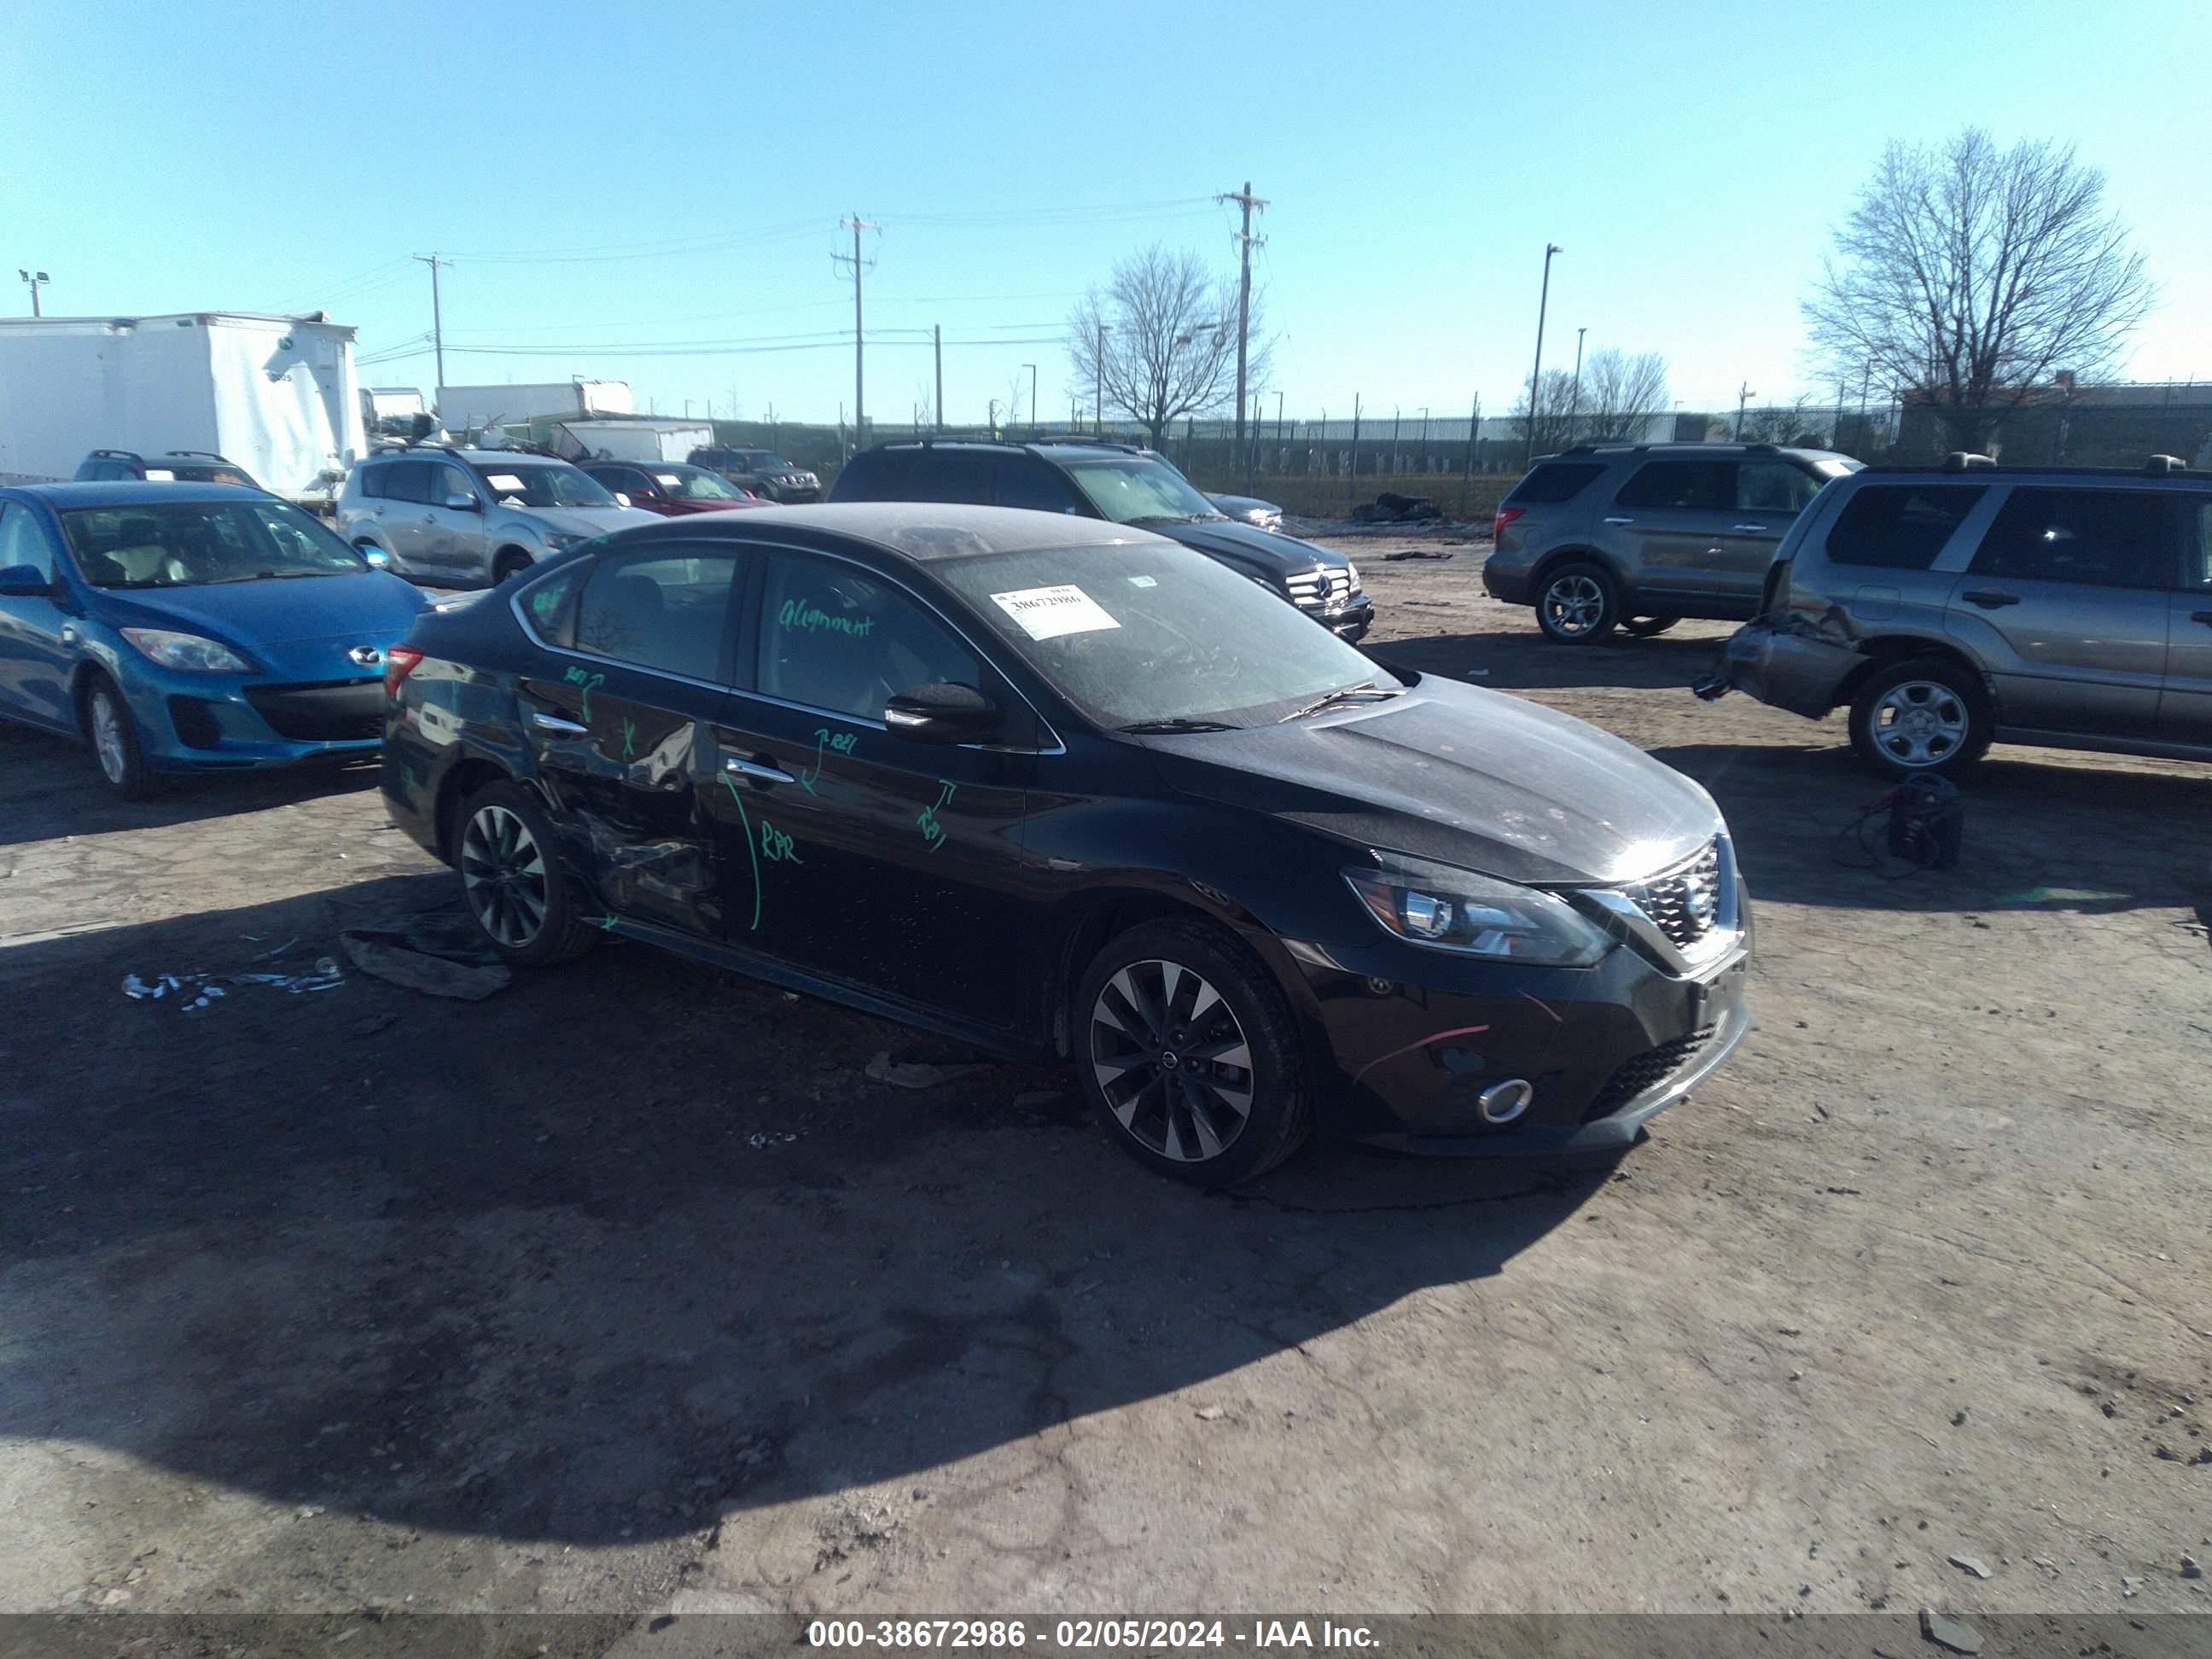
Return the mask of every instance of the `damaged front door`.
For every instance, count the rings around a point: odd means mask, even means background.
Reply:
[[[717,784],[716,725],[726,711],[730,613],[739,565],[732,553],[708,547],[658,544],[637,552],[604,557],[589,568],[580,594],[548,610],[560,641],[544,675],[522,680],[523,720],[538,765],[577,835],[574,851],[589,872],[609,926],[617,916],[715,938],[724,928],[712,815],[701,797]]]

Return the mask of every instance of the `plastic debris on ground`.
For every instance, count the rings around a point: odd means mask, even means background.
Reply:
[[[170,1000],[187,1012],[204,1009],[227,994],[227,987],[258,983],[277,988],[295,995],[332,990],[344,984],[344,977],[333,959],[323,958],[313,972],[290,975],[269,972],[246,972],[226,974],[161,974],[145,978],[136,973],[126,975],[121,986],[125,995],[135,1000]]]
[[[469,1000],[483,1000],[510,984],[512,972],[487,944],[471,920],[456,912],[425,914],[386,925],[349,928],[342,933],[341,943],[349,959],[361,970],[391,983],[426,994]]]

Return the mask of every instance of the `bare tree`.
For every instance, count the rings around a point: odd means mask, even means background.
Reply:
[[[1106,289],[1090,291],[1067,317],[1066,344],[1078,396],[1142,425],[1158,448],[1173,421],[1222,410],[1235,398],[1237,323],[1237,284],[1212,276],[1194,252],[1169,253],[1158,243],[1115,267]],[[1261,296],[1255,289],[1250,304],[1251,337],[1248,350],[1247,386],[1255,392],[1268,380],[1272,349],[1263,332]]]
[[[1746,410],[1740,434],[1744,441],[1812,448],[1830,447],[1835,416],[1828,406],[1816,404],[1809,393],[1798,397],[1791,404],[1763,406]]]
[[[1646,439],[1652,421],[1669,410],[1668,363],[1661,354],[1648,352],[1630,356],[1613,347],[1593,353],[1585,362],[1579,399],[1580,416],[1575,426],[1581,441],[1629,441]]]
[[[1575,396],[1572,374],[1567,370],[1545,370],[1541,381],[1542,394],[1534,418],[1532,448],[1536,454],[1554,453],[1579,441],[1576,435],[1577,425],[1572,415]],[[1524,441],[1530,437],[1529,381],[1524,380],[1508,416],[1517,422]]]
[[[1836,237],[1836,251],[1803,307],[1814,351],[1839,376],[1857,377],[1871,364],[1877,378],[1905,387],[1938,409],[1954,445],[1972,451],[1984,448],[2004,415],[2064,368],[2083,381],[2110,372],[2155,298],[2140,255],[2129,251],[2124,226],[2103,210],[2104,174],[2077,161],[2072,148],[2027,141],[2000,152],[1985,131],[1968,129],[1939,149],[1893,143]]]

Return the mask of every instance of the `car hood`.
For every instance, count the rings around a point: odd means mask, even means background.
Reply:
[[[1169,785],[1193,797],[1267,812],[1364,847],[1402,852],[1525,884],[1612,884],[1650,875],[1695,853],[1723,827],[1717,807],[1698,783],[1592,725],[1509,695],[1430,677],[1400,697],[1296,720],[1224,732],[1146,738]]]
[[[659,522],[660,515],[636,507],[525,507],[503,509],[512,515],[557,532],[593,537],[637,526]]]
[[[374,571],[325,577],[277,579],[156,590],[100,590],[96,599],[100,617],[112,626],[159,628],[193,633],[247,647],[329,639],[376,644],[400,638],[427,601],[423,592],[396,575]]]
[[[1199,551],[1233,562],[1241,562],[1284,573],[1311,569],[1316,564],[1336,568],[1349,568],[1351,562],[1342,554],[1290,536],[1233,520],[1140,526]]]
[[[772,505],[763,500],[756,498],[737,501],[702,500],[671,500],[664,504],[670,517],[714,512],[754,509]]]

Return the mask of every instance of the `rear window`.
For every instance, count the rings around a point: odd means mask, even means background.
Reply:
[[[1602,464],[1553,462],[1539,465],[1519,482],[1505,500],[1505,504],[1520,506],[1562,503],[1571,500],[1605,471]]]
[[[1825,556],[1832,563],[1903,569],[1926,569],[1985,493],[1986,486],[1934,483],[1867,485],[1853,494],[1827,534]]]
[[[1619,505],[1649,508],[1724,512],[1736,511],[1736,464],[1731,460],[1657,460],[1646,464],[1624,484],[1615,498]]]

